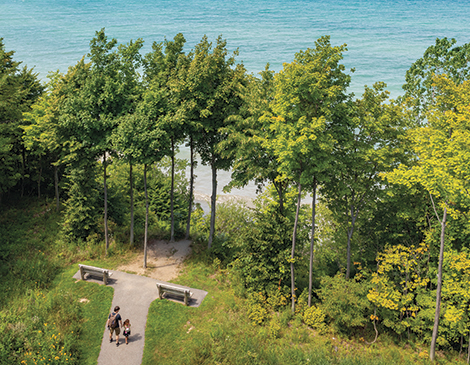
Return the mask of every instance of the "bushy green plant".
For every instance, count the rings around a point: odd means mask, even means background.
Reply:
[[[82,166],[79,165],[69,169],[68,179],[69,183],[68,190],[68,198],[65,203],[65,212],[62,224],[62,230],[65,236],[71,241],[81,238],[84,239],[90,234],[98,232],[98,227],[100,216],[100,208],[104,203],[99,201],[99,193],[98,184],[95,179],[97,178],[97,168],[96,164],[86,164]]]
[[[264,324],[267,320],[269,315],[266,306],[267,305],[266,298],[262,293],[254,293],[249,296],[247,301],[248,317],[251,321],[254,326]]]
[[[345,333],[350,333],[356,328],[365,326],[369,321],[369,316],[371,313],[371,303],[367,300],[368,285],[366,281],[346,280],[342,272],[333,277],[323,277],[321,280],[321,289],[317,291],[321,302],[320,308],[327,318],[337,331]]]
[[[268,293],[267,302],[270,307],[275,311],[278,311],[286,307],[288,303],[288,294],[284,294],[286,293],[281,290],[281,288],[276,289],[278,290],[272,290]]]
[[[297,297],[296,303],[295,312],[296,315],[301,317],[302,318],[305,311],[308,307],[308,290],[303,290],[301,294]]]
[[[325,332],[327,327],[326,328],[325,319],[325,315],[321,309],[321,308],[315,306],[311,306],[304,311],[303,318],[304,323],[310,327],[317,330],[321,333]]]
[[[279,338],[281,335],[281,326],[280,321],[278,316],[273,316],[269,322],[268,327],[270,337],[274,339]]]
[[[252,222],[246,224],[246,229],[240,234],[233,238],[234,242],[235,259],[231,264],[231,268],[236,271],[243,287],[249,292],[256,292],[260,291],[267,292],[271,290],[276,290],[279,286],[289,282],[290,276],[287,259],[289,257],[291,244],[290,239],[291,226],[287,219],[273,212],[264,214],[257,212]]]

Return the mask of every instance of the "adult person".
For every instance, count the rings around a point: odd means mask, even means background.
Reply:
[[[119,344],[120,326],[122,326],[122,319],[120,314],[119,313],[120,308],[119,306],[115,306],[114,311],[108,316],[107,325],[110,332],[110,344],[113,341],[112,336],[114,332],[116,336],[116,346],[119,346]]]

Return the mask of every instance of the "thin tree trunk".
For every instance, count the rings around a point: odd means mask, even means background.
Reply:
[[[145,194],[146,214],[145,221],[144,242],[144,258],[143,269],[147,268],[147,247],[148,231],[148,227],[149,207],[148,201],[147,184],[147,164],[145,164],[144,167],[144,188]]]
[[[190,231],[190,226],[192,210],[193,197],[194,175],[194,163],[193,144],[193,140],[191,136],[190,138],[190,180],[189,201],[188,214],[187,221],[185,239],[189,239]]]
[[[210,250],[212,243],[215,230],[216,205],[217,181],[217,170],[214,165],[214,161],[213,160],[211,164],[212,174],[212,185],[211,206],[210,231],[210,232],[208,244],[208,247]]]
[[[347,264],[346,277],[347,281],[350,277],[351,265],[351,241],[355,226],[355,222],[357,219],[359,212],[359,207],[362,203],[362,202],[364,198],[364,195],[360,201],[359,201],[357,209],[355,209],[354,204],[351,204],[351,226],[347,231]],[[353,197],[352,201],[354,201],[354,194]]]
[[[56,209],[58,213],[60,210],[59,190],[58,183],[58,166],[56,165],[54,165],[54,181],[55,189],[56,205]]]
[[[107,190],[106,169],[107,165],[106,156],[106,152],[104,152],[103,167],[104,165],[104,224],[105,232],[106,252],[106,256],[108,251],[109,246],[108,227],[108,221],[107,217],[108,213],[107,204]]]
[[[298,186],[298,190],[297,205],[295,218],[293,232],[292,240],[291,261],[291,287],[292,309],[292,314],[296,313],[295,312],[295,281],[294,264],[295,250],[297,230],[299,214],[300,210],[301,198],[301,183],[299,182]]]
[[[445,206],[441,223],[440,251],[439,256],[438,277],[436,297],[436,303],[435,316],[432,337],[430,352],[430,360],[433,361],[435,360],[435,354],[436,344],[438,332],[440,312],[441,297],[442,285],[442,276],[443,256],[444,252],[445,232],[446,221],[447,215],[447,210]]]
[[[317,182],[315,177],[314,179],[313,185],[312,204],[312,229],[311,234],[310,251],[309,274],[309,282],[308,303],[308,307],[311,307],[312,296],[313,278],[313,261],[314,249],[313,251],[314,245],[315,226],[316,216],[316,194]]]
[[[174,242],[174,186],[175,164],[175,151],[174,140],[172,137],[171,142],[171,178],[170,199],[170,209],[171,223],[171,227],[170,242]]]
[[[469,363],[470,361],[470,335],[469,335],[468,350],[467,359],[467,363]]]
[[[129,165],[129,173],[130,193],[130,244],[132,245],[134,242],[134,206],[133,185],[133,166],[131,162]]]

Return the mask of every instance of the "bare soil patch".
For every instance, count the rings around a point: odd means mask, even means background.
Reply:
[[[147,269],[143,268],[144,255],[143,251],[137,255],[135,259],[130,262],[118,267],[117,270],[149,277],[163,281],[169,281],[176,278],[179,274],[181,270],[181,266],[184,260],[191,252],[190,246],[191,242],[190,240],[183,240],[175,242],[170,242],[159,240],[152,240],[148,243],[147,258]]]

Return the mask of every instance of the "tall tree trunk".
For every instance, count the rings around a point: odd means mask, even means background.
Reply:
[[[299,182],[298,186],[298,190],[297,205],[295,218],[293,232],[292,240],[291,261],[290,265],[291,267],[291,288],[292,308],[292,314],[296,313],[295,312],[295,281],[294,264],[295,250],[296,240],[298,221],[300,209],[301,201],[301,183]]]
[[[175,139],[171,138],[171,178],[170,199],[170,209],[171,223],[171,227],[170,242],[174,242],[174,187],[175,165],[175,149],[174,140]]]
[[[347,230],[347,264],[346,277],[347,281],[350,277],[351,267],[351,245],[352,237],[355,227],[355,223],[357,219],[359,212],[361,206],[365,197],[364,194],[355,207],[354,201],[356,195],[353,192],[351,202],[351,209],[350,213],[351,219],[351,226]]]
[[[436,303],[435,316],[432,337],[430,352],[430,360],[433,361],[435,360],[435,351],[438,332],[440,312],[441,297],[442,285],[442,278],[443,256],[444,252],[445,232],[446,223],[447,215],[447,210],[445,206],[441,223],[440,250],[439,256],[438,275],[438,279],[436,297]]]
[[[216,205],[217,183],[217,169],[216,169],[214,161],[213,160],[211,164],[212,176],[212,185],[211,206],[210,231],[210,233],[208,243],[208,247],[210,250],[212,243],[215,230]]]
[[[313,278],[313,260],[314,250],[313,252],[314,244],[315,227],[316,215],[316,196],[317,182],[315,177],[314,179],[313,185],[312,204],[312,229],[311,234],[310,251],[309,274],[309,286],[308,303],[308,307],[311,307],[312,296]]]
[[[143,269],[147,268],[147,249],[148,229],[149,208],[148,200],[147,185],[147,164],[145,164],[144,167],[144,188],[145,194],[146,214],[145,221],[144,242],[144,258]]]
[[[132,245],[134,242],[134,206],[133,185],[133,167],[132,163],[129,163],[129,173],[130,193],[130,244]]]
[[[104,224],[105,232],[106,252],[106,256],[108,251],[109,246],[108,225],[108,219],[107,198],[107,181],[106,174],[107,176],[106,166],[107,168],[106,152],[104,152],[103,167],[104,165]]]
[[[58,167],[56,163],[54,166],[54,183],[55,189],[56,205],[56,209],[58,213],[60,210],[59,190],[58,184],[59,186],[58,179]]]
[[[40,162],[39,165],[40,165],[38,171],[39,169],[38,174],[38,200],[40,200],[41,196],[41,184],[42,170],[42,166]]]
[[[193,139],[194,138],[190,137],[190,180],[189,201],[188,214],[187,221],[185,239],[189,239],[190,231],[190,226],[192,209],[193,197],[194,175],[194,162],[193,143]]]
[[[346,274],[345,276],[347,280],[350,278],[351,264],[351,239],[353,231],[353,227],[351,227],[347,229],[347,265]]]

